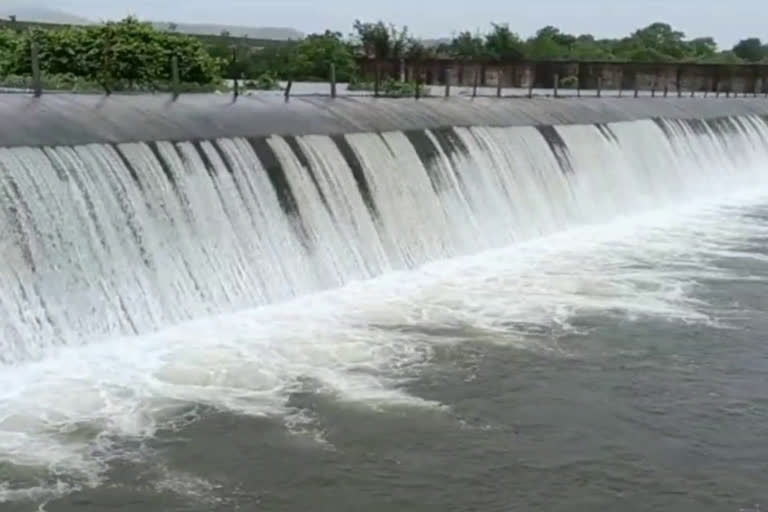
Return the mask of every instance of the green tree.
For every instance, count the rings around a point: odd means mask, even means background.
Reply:
[[[487,55],[497,60],[519,60],[524,58],[524,43],[517,34],[511,31],[508,24],[494,24],[492,26],[492,31],[485,36],[485,48]]]
[[[688,44],[692,56],[697,60],[705,60],[714,57],[718,51],[718,45],[712,37],[701,37],[691,40]]]
[[[447,50],[454,57],[465,59],[478,58],[484,54],[484,39],[479,35],[473,35],[470,31],[465,31],[453,38]]]
[[[373,23],[356,20],[354,24],[354,29],[356,33],[356,38],[359,42],[364,54],[371,58],[384,59],[394,59],[404,57],[407,50],[409,39],[408,27],[397,28],[395,25],[387,25],[382,21]]]
[[[577,39],[575,36],[561,32],[557,27],[551,26],[546,26],[537,31],[535,38],[538,39],[549,39],[555,42],[559,46],[568,49],[575,43]]]
[[[613,52],[616,41],[612,40],[597,40],[591,35],[579,35],[573,44],[569,53],[569,58],[581,61],[609,61],[617,59]]]
[[[700,62],[710,64],[742,64],[745,62],[732,51],[722,51],[724,52],[719,52],[709,57],[702,58]]]
[[[634,58],[631,60],[642,60],[647,57],[657,55],[664,60],[682,60],[686,55],[686,50],[684,42],[685,34],[680,31],[674,30],[669,24],[658,22],[638,30],[632,34],[631,38],[639,47],[632,53],[637,56],[643,58]]]
[[[179,63],[180,79],[186,83],[209,84],[217,82],[220,75],[219,62],[210,56],[198,39],[155,29],[151,24],[140,22],[132,17],[121,21],[85,27],[68,27],[51,30],[35,30],[20,37],[15,56],[6,72],[25,76],[31,74],[30,47],[32,37],[38,44],[41,69],[45,74],[56,75],[66,74],[87,79],[101,84],[109,90],[115,85],[130,87],[153,87],[170,80],[172,56],[177,56]]]
[[[749,62],[759,62],[764,59],[768,58],[768,45],[763,45],[761,39],[752,37],[739,41],[733,48],[733,53],[740,58]]]
[[[406,43],[404,54],[403,56],[407,59],[414,60],[420,60],[436,57],[436,52],[435,48],[425,45],[423,41],[416,38],[410,37]]]
[[[353,48],[348,42],[344,41],[342,33],[327,31],[323,34],[313,34],[308,36],[297,45],[295,54],[296,64],[294,71],[296,78],[304,80],[329,80],[330,63],[334,63],[336,67],[336,76],[338,81],[348,81],[354,73],[356,67]]]
[[[5,29],[0,29],[0,78],[3,78],[13,71],[17,61],[17,57],[21,52],[21,40],[14,31]]]

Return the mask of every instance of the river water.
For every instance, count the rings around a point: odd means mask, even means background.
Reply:
[[[129,158],[109,160],[100,147],[49,150],[15,149],[2,152],[7,243],[1,279],[0,504],[1,512],[140,511],[410,511],[609,510],[756,511],[768,505],[768,249],[768,193],[764,138],[741,131],[679,134],[647,122],[640,131],[619,127],[560,131],[560,139],[525,132],[524,142],[551,148],[548,159],[528,155],[529,167],[500,163],[493,140],[513,141],[503,133],[473,135],[485,149],[472,148],[468,133],[460,134],[470,156],[447,160],[440,173],[461,167],[460,158],[471,158],[480,186],[466,186],[461,204],[424,150],[410,150],[427,184],[375,178],[372,167],[394,170],[372,140],[350,140],[359,162],[349,166],[349,194],[320,172],[335,152],[326,140],[299,141],[320,183],[299,182],[295,145],[270,140],[300,211],[308,201],[325,202],[336,228],[306,209],[275,231],[304,239],[246,243],[247,226],[230,210],[216,210],[201,178],[175,161],[193,148],[119,148]],[[523,175],[556,169],[555,178],[519,185],[513,202],[481,174],[501,168]],[[364,225],[343,224],[343,210],[375,209],[378,252]],[[295,207],[275,185],[275,200],[258,211],[272,222]],[[204,150],[216,167],[237,150],[224,141]],[[271,247],[279,257],[262,254],[259,265],[237,266],[246,251]],[[230,220],[226,231],[211,237],[204,223],[222,217]],[[147,176],[168,178],[173,187],[130,176],[142,161]],[[47,166],[52,178],[25,178],[24,168]],[[224,173],[208,173],[221,198],[227,193]],[[198,212],[207,201],[209,219],[185,217],[185,205]],[[422,203],[398,198],[391,190],[420,194]],[[95,190],[127,201],[98,202]],[[352,179],[359,166],[367,175],[367,187]],[[317,186],[324,200],[308,196],[302,186]],[[310,248],[320,240],[335,240],[325,252]],[[98,169],[112,170],[110,181],[97,181]],[[171,202],[184,191],[190,194],[177,210]],[[265,148],[254,143],[255,153],[265,163]],[[46,209],[35,206],[33,197],[46,197]],[[146,255],[130,263],[119,254]],[[493,209],[511,204],[508,217]],[[142,227],[135,240],[126,226]],[[653,145],[667,136],[671,145]]]

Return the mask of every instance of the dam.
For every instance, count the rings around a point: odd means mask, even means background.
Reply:
[[[112,480],[116,461],[125,453],[129,471],[165,482],[166,488],[134,488],[209,507],[213,498],[231,505],[233,482],[221,483],[223,495],[204,479],[205,467],[187,468],[163,458],[163,446],[146,447],[180,428],[199,441],[230,449],[204,429],[246,424],[265,437],[277,435],[269,427],[225,418],[269,418],[292,434],[322,437],[342,458],[357,453],[354,444],[345,447],[357,425],[383,414],[403,443],[414,442],[406,432],[423,427],[425,439],[457,440],[456,415],[467,430],[465,440],[487,427],[496,437],[519,421],[522,440],[549,432],[552,451],[534,453],[523,441],[508,447],[521,461],[550,457],[553,472],[577,479],[565,459],[582,460],[569,435],[549,431],[561,419],[520,405],[520,420],[466,402],[452,378],[491,385],[510,378],[511,367],[532,380],[551,379],[567,397],[568,383],[547,372],[532,371],[547,366],[565,376],[581,367],[577,381],[590,390],[589,408],[619,388],[620,366],[650,394],[625,399],[642,412],[654,390],[653,376],[663,388],[657,406],[666,412],[663,429],[695,424],[695,414],[671,411],[675,403],[690,405],[688,397],[662,395],[680,383],[661,366],[722,370],[703,354],[719,354],[714,342],[729,321],[766,329],[756,297],[768,276],[763,241],[768,193],[768,102],[764,98],[552,98],[496,99],[242,98],[236,103],[213,95],[182,95],[175,103],[161,96],[0,95],[0,507],[52,500],[50,510],[71,510],[76,496]],[[408,373],[451,357],[446,345],[487,347],[479,351],[489,360],[505,361],[506,367],[486,363],[486,373],[460,377],[449,364],[432,382]],[[636,451],[626,455],[611,435],[644,435],[618,420],[605,445],[587,433],[589,421],[575,412],[575,427],[591,451],[605,450],[626,478],[618,486],[634,486]],[[418,409],[419,428],[397,415],[343,408],[346,402]],[[607,340],[616,328],[635,346],[611,353],[620,364],[582,340]],[[682,460],[698,460],[691,443],[719,444],[709,431],[676,438]],[[297,465],[335,471],[335,461],[311,452],[291,453]],[[660,443],[639,463],[679,472]],[[594,388],[580,379],[604,364],[607,389]],[[764,434],[757,411],[742,426],[746,440]],[[734,343],[732,358],[752,361],[743,351],[757,351],[751,338]],[[393,455],[416,479],[421,465],[396,448]],[[645,374],[631,354],[662,352]],[[761,499],[759,487],[746,475],[735,488]],[[730,386],[713,391],[715,408],[728,406]],[[520,463],[526,485],[536,486],[534,462]],[[702,286],[721,281],[734,303],[710,288],[699,295]],[[691,327],[702,339],[699,353],[686,343]],[[456,348],[461,363],[481,366],[465,348]],[[364,486],[349,492],[359,504],[371,499]],[[750,387],[767,369],[749,363]],[[257,469],[258,479],[271,490],[281,486]],[[413,502],[428,502],[432,491],[414,491]],[[446,465],[457,464],[458,454],[437,456]],[[657,336],[676,341],[654,349]],[[606,414],[622,418],[624,405]]]

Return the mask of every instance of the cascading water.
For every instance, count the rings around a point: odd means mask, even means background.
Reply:
[[[0,149],[0,252],[0,360],[5,365],[43,358],[51,346],[85,344],[108,338],[147,332],[197,317],[263,305],[442,259],[479,252],[589,223],[597,223],[765,180],[768,151],[768,122],[757,116],[697,121],[648,121],[564,127],[461,128],[351,135],[219,139],[210,141],[97,144],[72,147],[23,147]]]
[[[502,509],[519,504],[519,488],[536,497],[517,509],[541,508],[544,496],[586,496],[581,507],[594,509],[596,475],[607,475],[603,496],[682,496],[676,487],[685,474],[705,498],[716,481],[725,495],[747,495],[733,481],[761,493],[764,428],[765,305],[768,171],[768,117],[746,116],[691,120],[651,120],[592,125],[448,128],[339,135],[284,136],[68,146],[52,131],[41,141],[65,145],[0,148],[0,510],[78,510],[85,502],[103,508],[161,503],[191,510],[346,508],[338,501],[360,492],[356,504],[397,495],[397,508],[419,510],[413,503],[441,503],[443,509]],[[761,112],[762,103],[724,102],[499,102],[501,113],[570,110],[572,120],[601,104],[617,120],[627,111]],[[723,475],[702,464],[702,455],[732,462]],[[420,101],[410,123],[439,106]],[[188,111],[152,109],[157,122]],[[482,103],[446,103],[457,115]],[[83,111],[56,97],[77,120]],[[411,103],[371,103],[381,111]],[[328,494],[334,473],[344,489]],[[168,122],[182,131],[200,126]],[[350,106],[339,99],[336,113]]]

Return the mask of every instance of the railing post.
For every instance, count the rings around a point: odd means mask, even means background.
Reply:
[[[528,79],[529,77],[528,86],[528,98],[531,99],[533,98],[533,93],[536,77],[536,68],[535,64],[528,64]]]
[[[234,76],[233,85],[233,102],[237,101],[240,93],[237,69],[237,47],[233,45],[232,52],[232,57],[231,66],[232,72]]]
[[[32,38],[30,44],[32,75],[32,85],[34,97],[39,98],[42,94],[42,85],[39,55],[39,45],[36,39]]]
[[[623,67],[620,71],[619,75],[618,88],[618,97],[623,97],[623,90],[624,76],[624,72]]]
[[[179,69],[178,56],[174,55],[171,60],[172,88],[172,96],[174,102],[178,99],[180,92],[180,82]]]
[[[553,90],[553,95],[556,99],[558,96],[559,78],[559,74],[555,73],[553,79],[554,77]]]
[[[416,69],[415,86],[414,96],[416,100],[420,100],[422,77],[421,66],[417,65]]]
[[[290,94],[292,86],[292,79],[289,79],[288,84],[287,82],[286,88],[284,94],[286,104],[290,99]]]
[[[528,98],[531,99],[533,98],[534,82],[534,78],[532,77],[530,77],[528,87]]]
[[[336,72],[336,65],[332,62],[330,65],[330,90],[331,98],[335,99],[337,95]]]

